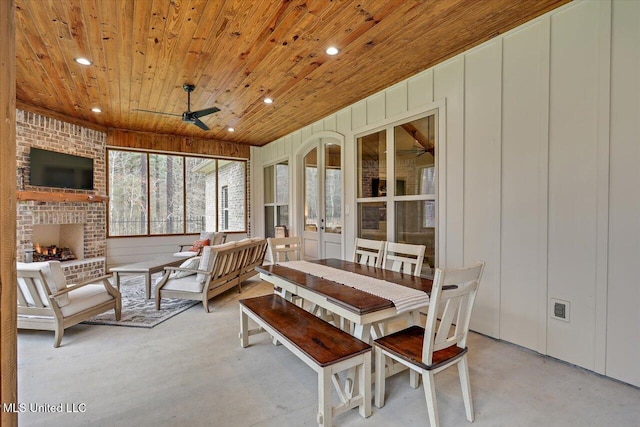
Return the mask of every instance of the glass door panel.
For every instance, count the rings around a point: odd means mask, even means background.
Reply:
[[[319,139],[317,144],[303,158],[304,176],[304,227],[302,233],[304,244],[304,256],[309,259],[322,258],[340,258],[342,254],[342,194],[343,176],[342,172],[341,147],[336,139]]]
[[[342,230],[342,182],[341,159],[341,146],[334,144],[328,142],[325,146],[325,220],[326,221],[325,230],[328,233],[340,234]]]
[[[317,232],[319,227],[318,206],[319,187],[318,186],[318,172],[317,149],[313,148],[304,158],[304,229],[306,231],[310,231]]]

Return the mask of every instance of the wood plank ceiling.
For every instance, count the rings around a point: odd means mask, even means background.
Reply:
[[[16,0],[17,105],[87,121],[102,127],[197,137],[261,146],[336,111],[563,4],[570,0],[331,0],[287,1],[283,0]],[[192,111],[215,106],[222,110],[201,119],[211,129],[205,132],[193,124],[182,122],[181,117],[137,111],[141,109],[181,115],[186,110],[187,96],[182,87],[185,82],[196,85],[191,97]],[[332,44],[341,50],[337,56],[328,56],[324,50]],[[84,67],[73,60],[84,56],[94,63]],[[270,106],[262,102],[267,95],[275,100]],[[92,107],[100,107],[102,114],[92,113]]]

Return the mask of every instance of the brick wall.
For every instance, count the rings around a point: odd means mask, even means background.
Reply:
[[[245,231],[245,163],[243,162],[230,162],[221,166],[218,175],[220,181],[219,188],[226,186],[228,187],[229,231]],[[223,231],[223,218],[221,200],[217,204],[220,210],[218,219],[219,225],[219,229]]]
[[[16,111],[16,140],[17,172],[16,177],[19,190],[89,194],[97,193],[102,195],[106,194],[105,133],[21,110]],[[84,224],[84,255],[87,262],[75,261],[62,264],[68,280],[94,277],[104,274],[106,249],[106,203],[43,202],[28,201],[17,203],[17,260],[23,262],[25,250],[32,249],[33,225],[57,223],[64,224]],[[61,189],[31,186],[29,182],[30,166],[29,155],[31,146],[38,148],[86,157],[94,159],[94,191]]]

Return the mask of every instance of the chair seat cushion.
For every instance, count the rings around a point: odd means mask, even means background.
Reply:
[[[199,293],[203,291],[203,283],[199,282],[194,275],[189,276],[175,279],[169,279],[165,286],[164,285],[163,290],[179,291]]]
[[[181,251],[183,252],[179,252],[173,253],[173,256],[180,257],[194,257],[198,255],[198,252],[186,251]]]
[[[91,284],[81,287],[68,293],[70,302],[60,309],[65,317],[70,316],[105,302],[111,301],[115,298],[110,295],[102,284]]]
[[[432,362],[429,366],[422,362],[422,354],[424,335],[425,329],[419,326],[411,326],[411,327],[383,337],[373,341],[375,345],[402,359],[409,361],[425,370],[432,370],[437,368],[460,357],[467,352],[467,348],[460,348],[455,345],[435,352],[433,353]]]

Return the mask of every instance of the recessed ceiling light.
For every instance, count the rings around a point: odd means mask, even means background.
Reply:
[[[335,55],[340,52],[339,51],[336,47],[332,46],[331,46],[327,48],[325,52],[329,55]]]
[[[234,132],[236,130],[232,127],[229,127],[227,130],[230,132]]]
[[[92,64],[91,61],[85,58],[81,57],[75,59],[76,62],[83,65],[90,65]]]
[[[96,107],[95,107],[91,109],[92,112],[96,113],[100,113],[103,111],[100,108]]]
[[[269,104],[273,103],[273,99],[269,98],[265,98],[264,101],[264,103]]]

